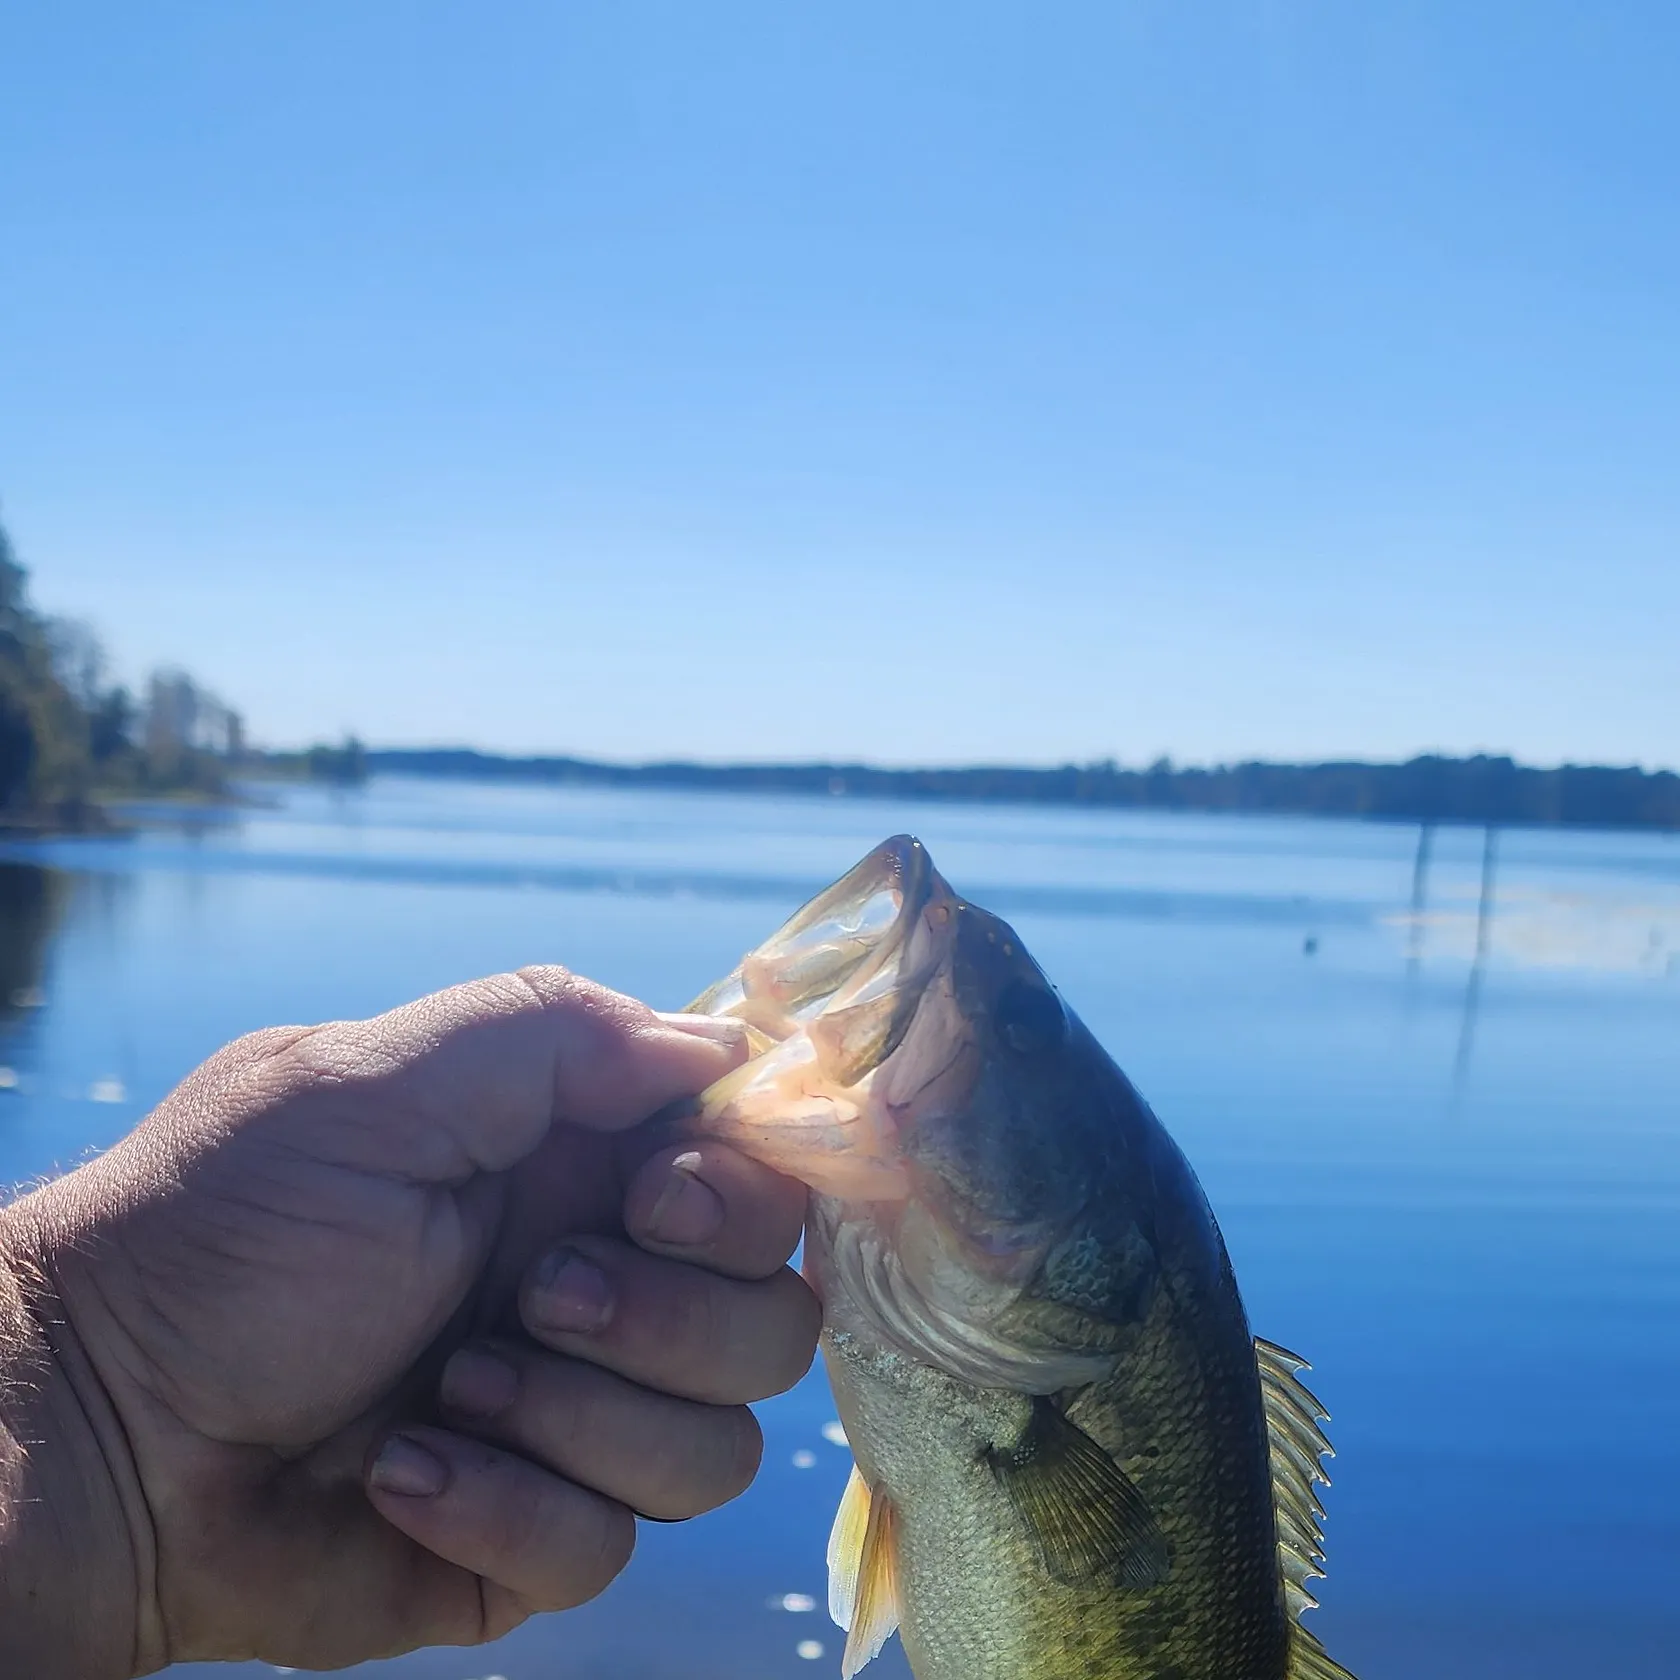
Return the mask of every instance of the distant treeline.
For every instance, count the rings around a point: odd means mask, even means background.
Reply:
[[[678,762],[624,765],[567,757],[505,757],[464,749],[367,750],[368,770],[462,778],[505,779],[589,785],[980,802],[1034,803],[1114,808],[1321,815],[1410,821],[1680,829],[1680,777],[1673,772],[1597,766],[1527,767],[1507,757],[1419,757],[1400,765],[1345,762],[1295,765],[1254,762],[1211,768],[1177,768],[1164,759],[1144,769],[1127,769],[1112,761],[1052,768],[991,767],[897,769],[855,764],[707,765]]]
[[[105,656],[96,636],[85,624],[40,613],[29,600],[26,574],[4,530],[0,527],[0,825],[74,828],[100,825],[99,795],[187,793],[213,797],[224,792],[226,766],[244,752],[240,717],[180,670],[156,671],[138,695],[108,678]]]
[[[340,744],[318,743],[300,751],[290,752],[267,751],[251,755],[245,768],[262,775],[276,775],[286,778],[304,778],[349,787],[364,783],[369,773],[366,750],[357,737],[348,734]]]

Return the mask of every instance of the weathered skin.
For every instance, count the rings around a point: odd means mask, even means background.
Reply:
[[[1280,1574],[1267,1431],[1253,1341],[1218,1227],[1186,1159],[1117,1067],[1059,999],[1005,924],[952,895],[914,841],[889,842],[699,1003],[743,1016],[765,1033],[766,1055],[705,1097],[701,1122],[814,1185],[806,1268],[825,1305],[824,1358],[861,1475],[894,1508],[902,1636],[917,1680],[1287,1680],[1296,1640]],[[1034,1518],[1014,1493],[1016,1470],[1064,1420],[1093,1440],[1138,1494],[1154,1540],[1117,1554],[1070,1522]],[[897,918],[883,928],[883,881]],[[846,917],[867,902],[855,931]]]

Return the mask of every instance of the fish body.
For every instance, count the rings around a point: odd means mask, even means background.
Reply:
[[[804,1264],[825,1308],[824,1358],[856,1464],[830,1540],[830,1611],[850,1632],[842,1670],[849,1679],[898,1628],[918,1680],[1351,1680],[1298,1621],[1319,1562],[1320,1408],[1296,1379],[1300,1361],[1252,1338],[1220,1230],[1189,1164],[1153,1113],[1002,922],[953,894],[915,840],[890,840],[805,909],[694,1006],[746,1020],[759,1054],[702,1097],[695,1123],[812,1185]]]

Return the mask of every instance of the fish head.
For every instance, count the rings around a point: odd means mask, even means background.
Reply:
[[[1086,1243],[1093,1183],[1114,1165],[1114,1091],[1125,1080],[1064,1002],[1008,924],[955,894],[916,839],[889,839],[797,915],[691,1007],[743,1019],[757,1054],[700,1097],[694,1128],[726,1139],[816,1191],[806,1244],[819,1284],[865,1314],[876,1331],[972,1380],[1000,1378],[1000,1326],[1018,1343],[1010,1374],[1030,1355],[1034,1381],[1060,1386],[1054,1358],[1046,1365],[1044,1284],[1062,1256]],[[978,1361],[965,1346],[977,1336],[987,1345]]]

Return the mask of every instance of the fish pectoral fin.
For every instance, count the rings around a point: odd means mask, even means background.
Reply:
[[[1139,1489],[1111,1457],[1047,1398],[1035,1397],[1030,1421],[1014,1447],[992,1449],[988,1456],[992,1469],[1034,1541],[1052,1578],[1069,1585],[1108,1580],[1125,1587],[1144,1589],[1166,1579],[1171,1552],[1165,1534]]]
[[[828,1550],[830,1615],[849,1634],[842,1661],[842,1680],[850,1680],[877,1655],[899,1624],[898,1575],[894,1509],[884,1490],[872,1490],[854,1463],[831,1533]]]

